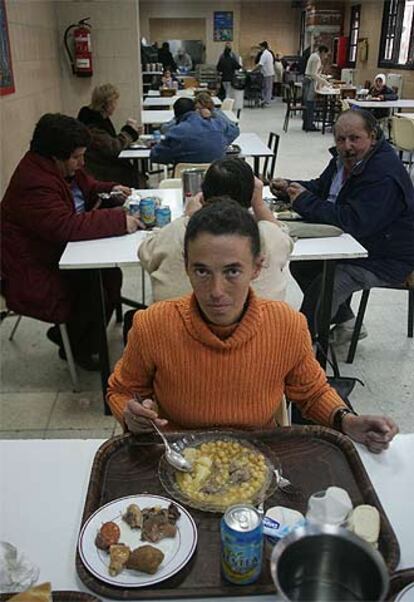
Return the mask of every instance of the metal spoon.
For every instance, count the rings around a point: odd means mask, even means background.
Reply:
[[[192,463],[187,460],[182,454],[172,449],[168,441],[165,436],[155,423],[154,421],[150,420],[153,427],[161,438],[164,444],[165,448],[165,456],[168,463],[176,469],[183,472],[192,472]]]

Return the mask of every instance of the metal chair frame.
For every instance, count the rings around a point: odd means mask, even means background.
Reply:
[[[265,158],[263,166],[262,179],[263,181],[273,179],[274,177],[275,168],[277,157],[280,140],[280,136],[274,132],[270,132],[269,135],[267,145],[273,151],[273,155]],[[270,169],[268,169],[269,161],[270,163]]]

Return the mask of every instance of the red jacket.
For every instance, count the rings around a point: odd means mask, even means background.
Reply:
[[[20,314],[49,322],[65,322],[70,315],[72,298],[65,274],[59,270],[59,261],[67,242],[100,238],[121,235],[127,233],[125,213],[122,208],[91,210],[97,200],[96,193],[112,190],[115,182],[98,182],[82,170],[77,171],[75,179],[85,198],[86,212],[76,214],[69,185],[60,174],[54,161],[29,151],[20,162],[13,175],[1,205],[2,269],[2,291],[6,298],[8,308]]]

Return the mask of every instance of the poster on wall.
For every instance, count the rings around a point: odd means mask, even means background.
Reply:
[[[215,11],[214,14],[214,41],[233,41],[233,12],[229,11]]]
[[[0,0],[0,95],[10,94],[15,92],[14,80],[12,66],[10,46],[6,11],[5,0]]]

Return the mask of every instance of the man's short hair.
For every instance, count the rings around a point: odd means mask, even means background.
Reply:
[[[177,99],[173,105],[174,115],[177,121],[186,113],[190,111],[195,111],[195,105],[194,101],[190,98],[183,98],[185,97]]]
[[[325,45],[320,45],[318,48],[318,52],[321,53],[327,53],[329,52],[329,48]]]
[[[236,201],[240,205],[245,208],[250,208],[254,189],[254,174],[249,164],[245,161],[234,157],[221,159],[212,163],[205,175],[202,185],[203,198],[205,202],[210,202],[210,198],[225,195]]]
[[[190,242],[196,239],[198,235],[205,233],[217,236],[224,235],[238,235],[249,238],[253,257],[257,258],[261,251],[259,230],[256,222],[254,218],[246,209],[242,207],[235,201],[226,196],[211,198],[211,203],[206,205],[192,215],[187,225],[184,242],[184,254],[185,264],[188,265],[188,247]]]
[[[335,128],[339,121],[347,116],[353,116],[357,115],[362,119],[364,128],[368,134],[374,133],[377,140],[381,134],[381,129],[379,124],[376,118],[370,111],[363,109],[357,108],[359,109],[350,109],[345,111],[340,114],[335,123],[334,128],[334,135],[335,133]]]
[[[268,43],[267,41],[263,41],[259,43],[259,46],[264,48],[267,49],[268,49]]]
[[[36,125],[30,145],[30,150],[45,157],[66,160],[71,156],[75,149],[89,146],[91,139],[91,134],[85,125],[76,119],[59,113],[47,113],[41,117]]]

